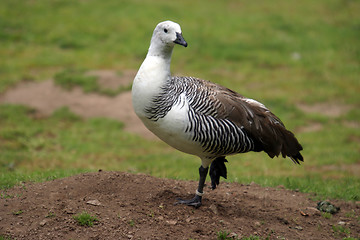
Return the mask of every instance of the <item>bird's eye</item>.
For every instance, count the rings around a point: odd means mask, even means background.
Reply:
[[[165,27],[164,29],[164,32],[167,33],[168,33],[168,31]]]

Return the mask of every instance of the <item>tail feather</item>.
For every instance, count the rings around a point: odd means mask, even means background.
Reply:
[[[273,126],[274,134],[273,138],[274,136],[275,141],[271,142],[273,143],[267,146],[271,148],[264,148],[264,151],[267,152],[270,157],[279,156],[281,152],[282,157],[289,157],[295,164],[299,164],[304,161],[304,159],[300,152],[303,148],[296,138],[293,133],[289,131],[282,125],[276,125],[278,126]]]
[[[295,156],[291,156],[289,157],[295,164],[299,164],[300,166],[300,160],[301,162],[305,161],[303,159],[303,157],[300,152]]]
[[[294,163],[299,164],[300,164],[300,161],[304,161],[303,157],[300,152],[303,148],[296,138],[293,133],[285,129],[285,127],[282,129],[287,133],[283,134],[287,136],[284,139],[284,147],[282,153],[283,156],[289,156]]]

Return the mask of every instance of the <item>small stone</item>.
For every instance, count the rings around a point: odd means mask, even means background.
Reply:
[[[175,220],[174,220],[165,221],[169,224],[172,225],[176,225],[177,223],[177,221]]]
[[[296,226],[295,229],[300,230],[300,231],[304,229],[300,226]]]
[[[340,208],[335,206],[329,202],[327,201],[322,201],[317,204],[317,209],[323,212],[325,212],[333,214],[337,213],[340,209]]]
[[[90,200],[85,203],[96,206],[100,206],[101,205],[100,201],[99,201],[97,199],[91,200]]]
[[[261,224],[259,221],[257,221],[253,224],[258,227],[262,225]]]
[[[215,204],[211,204],[213,205],[209,205],[211,206],[209,207],[212,212],[216,215],[218,215],[218,210]]]
[[[339,220],[338,225],[344,225],[347,224],[343,221],[340,221]]]
[[[234,233],[236,232],[231,232],[227,237],[231,239],[237,239],[238,238],[238,234]]]
[[[164,221],[164,217],[163,216],[159,216],[158,219],[162,221],[163,219]]]
[[[41,225],[39,226],[43,226],[47,223],[47,219],[42,220],[39,224]]]
[[[310,216],[319,216],[321,215],[319,210],[316,208],[312,207],[308,207],[305,209],[305,213],[306,213]]]

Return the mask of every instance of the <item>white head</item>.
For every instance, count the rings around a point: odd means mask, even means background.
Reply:
[[[182,33],[180,25],[174,22],[170,21],[166,21],[159,23],[154,30],[151,41],[149,52],[152,55],[166,55],[171,54],[173,47],[177,44],[187,47],[187,43],[184,39],[182,35]]]

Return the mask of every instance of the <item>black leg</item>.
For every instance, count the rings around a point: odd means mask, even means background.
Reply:
[[[199,177],[200,175],[198,189],[197,188],[195,196],[193,199],[187,200],[178,199],[178,202],[174,203],[177,205],[178,204],[184,204],[189,206],[193,206],[196,208],[200,207],[203,193],[203,190],[206,178],[208,171],[209,168],[203,168],[202,165],[199,169]]]
[[[199,171],[199,177],[200,175],[199,181],[198,190],[197,188],[198,193],[202,194],[203,192],[203,187],[204,189],[205,182],[208,172],[209,168],[208,167],[206,168],[202,168],[204,167],[200,166]]]

